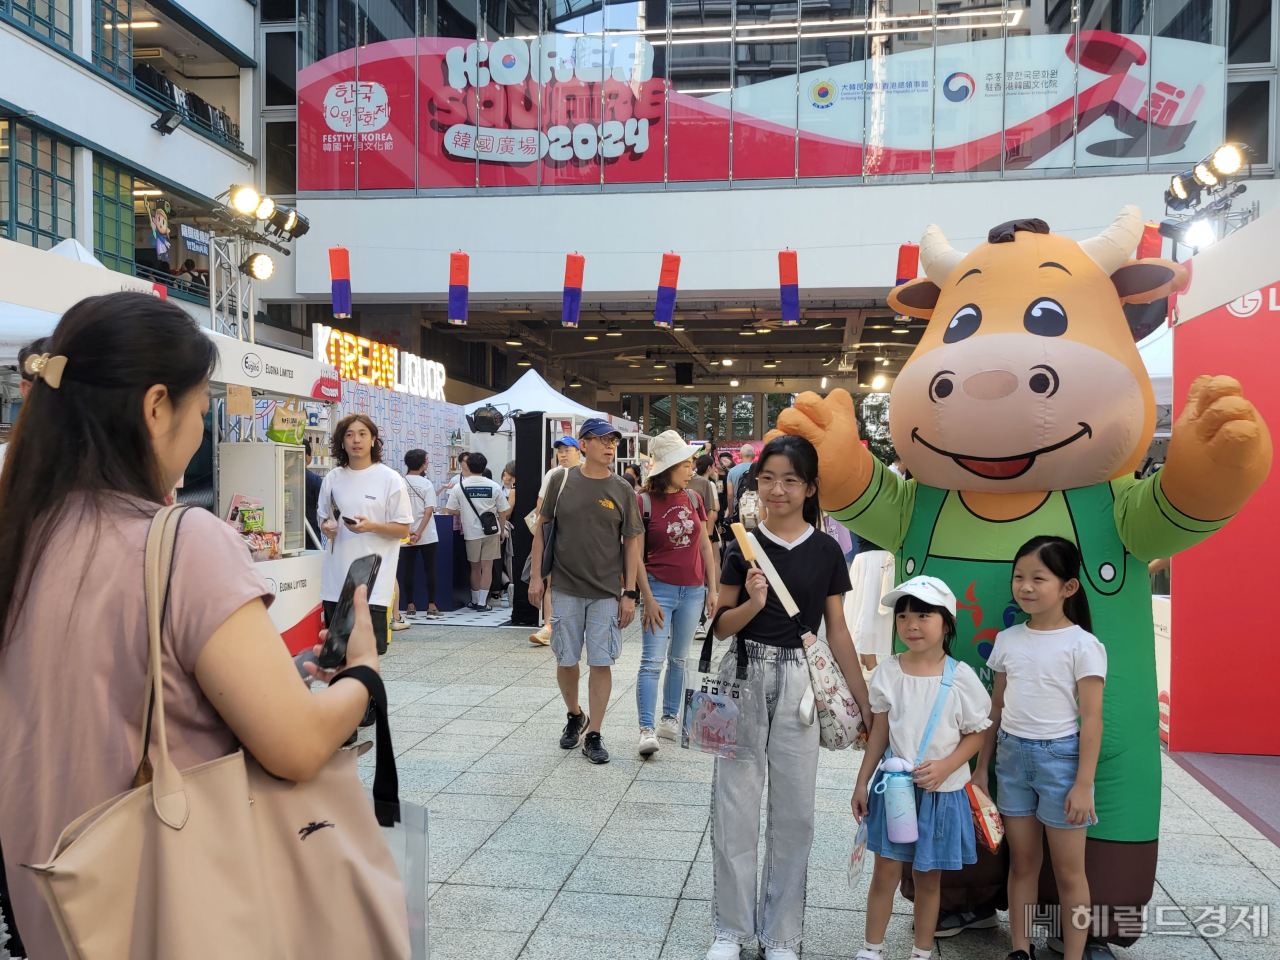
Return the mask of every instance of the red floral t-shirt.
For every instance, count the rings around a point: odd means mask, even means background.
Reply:
[[[650,493],[651,509],[645,533],[646,571],[663,583],[678,586],[697,586],[705,583],[705,570],[699,546],[706,515],[705,506],[688,491],[679,491],[668,494]],[[643,517],[644,507],[642,494],[637,494],[637,506]]]

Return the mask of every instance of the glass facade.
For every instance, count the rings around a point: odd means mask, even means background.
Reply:
[[[94,255],[107,267],[131,275],[135,272],[134,178],[130,172],[95,157],[93,190],[94,204]]]
[[[525,6],[490,0],[300,0],[298,17],[298,189],[303,192],[366,190],[609,190],[645,184],[827,180],[880,182],[1046,176],[1184,169],[1221,143],[1227,121],[1226,59],[1270,57],[1271,5],[1219,0],[548,0]]]
[[[33,127],[16,121],[0,119],[0,236],[43,249],[49,249],[58,242],[73,235],[74,211],[73,146]]]
[[[129,83],[132,77],[132,0],[94,0],[94,15],[93,19],[94,33],[93,60],[95,65],[122,82]]]
[[[72,49],[72,0],[8,0],[7,11],[15,20],[51,42],[68,50]]]

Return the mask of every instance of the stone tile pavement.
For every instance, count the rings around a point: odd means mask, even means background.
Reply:
[[[627,631],[603,733],[613,758],[609,765],[594,767],[577,751],[562,751],[557,742],[565,717],[549,648],[529,645],[526,629],[453,627],[446,618],[395,634],[384,664],[402,795],[430,808],[432,960],[701,960],[712,937],[709,819],[711,759],[662,740],[662,750],[648,762],[637,757],[635,686],[640,647],[638,625]],[[1117,956],[1134,960],[1280,960],[1280,850],[1165,756],[1163,831],[1157,886],[1148,917],[1149,935]],[[862,754],[823,752],[819,772],[815,843],[811,856],[802,958],[850,958],[862,945],[867,869],[861,890],[849,891],[844,870],[855,826],[848,805]],[[935,958],[1003,958],[1009,950],[1007,918],[1001,914],[1001,928],[937,942]],[[1203,911],[1216,905],[1268,907],[1271,935],[1256,937],[1242,925],[1218,935]],[[886,960],[905,960],[911,949],[910,904],[899,897],[887,939]],[[360,760],[367,776],[372,774],[372,753]]]

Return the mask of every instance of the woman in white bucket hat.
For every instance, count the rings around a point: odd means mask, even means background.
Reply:
[[[637,686],[640,732],[637,751],[645,758],[659,751],[658,736],[675,741],[679,732],[679,714],[684,692],[684,665],[702,613],[710,617],[716,604],[715,566],[708,534],[706,507],[697,494],[687,488],[693,473],[694,450],[675,430],[667,430],[650,441],[650,453],[653,459],[648,478],[637,498],[644,523],[641,576],[637,579],[644,600],[642,656]],[[654,723],[664,659],[666,663],[661,719]]]

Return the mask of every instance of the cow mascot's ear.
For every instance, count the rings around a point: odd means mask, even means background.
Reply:
[[[888,297],[888,304],[898,312],[918,319],[929,319],[947,279],[965,255],[953,249],[940,229],[936,224],[930,224],[923,235],[920,246],[920,265],[925,274],[925,278],[912,280],[894,289]]]
[[[1184,287],[1190,277],[1186,267],[1174,261],[1154,258],[1126,262],[1112,273],[1111,278],[1122,303],[1146,304],[1165,298]]]
[[[888,303],[897,313],[919,319],[930,319],[940,294],[940,287],[926,277],[909,281],[891,291],[888,297]]]

